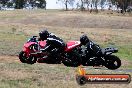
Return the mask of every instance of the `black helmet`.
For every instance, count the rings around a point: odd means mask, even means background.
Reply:
[[[80,41],[82,45],[86,45],[89,41],[89,38],[85,35],[83,35],[80,37]]]
[[[42,40],[46,40],[48,38],[49,34],[50,33],[46,30],[44,30],[40,32],[39,35],[41,39]]]

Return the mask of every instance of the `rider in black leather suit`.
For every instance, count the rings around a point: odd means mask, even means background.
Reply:
[[[50,33],[46,30],[44,30],[40,32],[39,35],[40,39],[39,37],[39,41],[43,41],[46,40],[46,44],[44,48],[40,50],[43,52],[49,52],[51,57],[56,58],[56,57],[58,54],[59,53],[63,51],[64,51],[64,50],[66,46],[66,45],[63,40],[58,37],[52,33]]]
[[[100,49],[99,45],[96,44],[91,41],[86,35],[82,35],[80,38],[80,40],[81,44],[86,46],[86,50],[88,50],[85,52],[88,52],[89,57],[94,56],[100,56],[102,54],[101,47]]]

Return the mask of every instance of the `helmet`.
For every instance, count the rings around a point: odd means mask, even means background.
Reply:
[[[85,35],[83,35],[80,37],[80,41],[82,45],[86,45],[89,41],[89,38]]]
[[[44,30],[40,32],[39,35],[41,40],[46,40],[48,38],[49,34],[50,33],[46,30]]]

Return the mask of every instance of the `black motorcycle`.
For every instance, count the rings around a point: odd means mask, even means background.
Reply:
[[[82,65],[87,66],[104,66],[109,69],[114,70],[120,67],[121,65],[121,60],[116,56],[111,54],[119,52],[118,51],[118,49],[113,47],[101,48],[100,47],[100,46],[96,44],[89,40],[87,36],[86,37],[85,35],[80,38],[80,39],[82,46],[81,51],[81,55],[80,53],[82,61]]]

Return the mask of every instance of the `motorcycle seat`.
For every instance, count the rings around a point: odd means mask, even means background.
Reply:
[[[108,48],[103,48],[101,49],[102,53],[102,54],[106,54],[108,52],[113,52],[111,53],[118,52],[118,49],[116,48],[110,47],[106,47]]]

